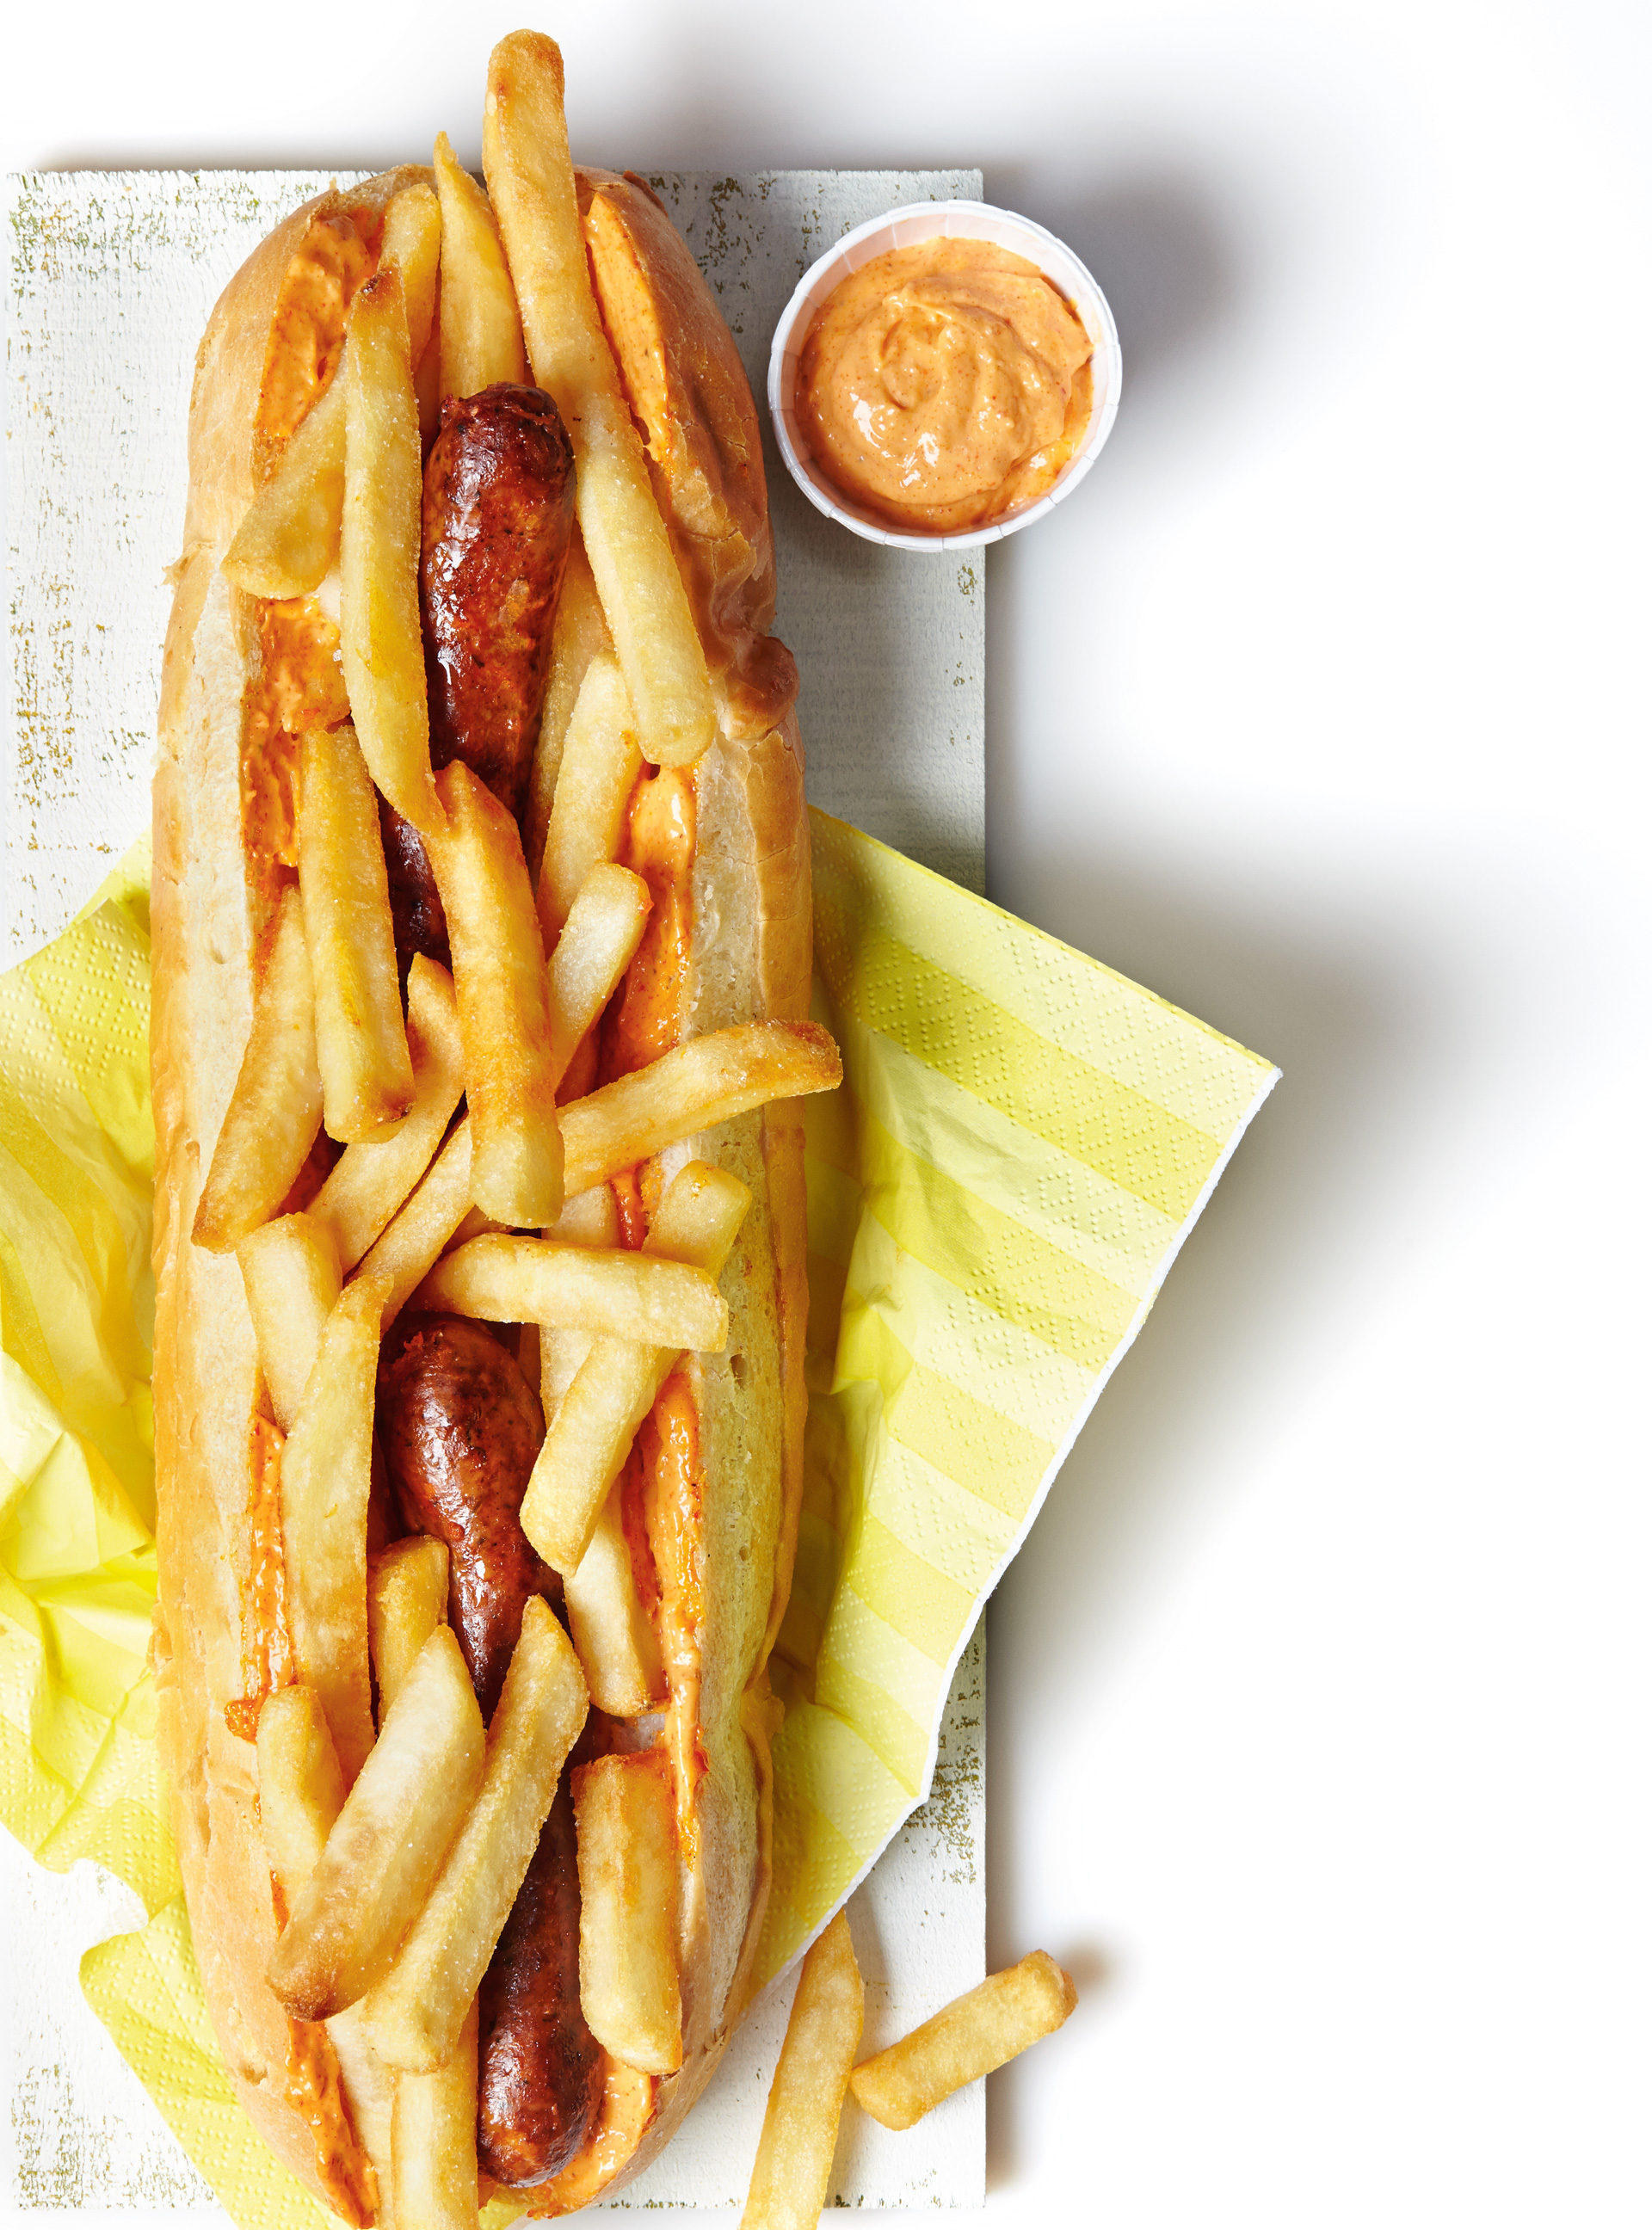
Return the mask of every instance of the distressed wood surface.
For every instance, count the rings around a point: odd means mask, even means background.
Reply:
[[[217,292],[279,217],[330,182],[326,173],[35,173],[7,180],[6,407],[9,691],[0,835],[6,965],[57,933],[145,823],[162,641],[184,506],[184,434],[195,346]],[[759,402],[781,572],[777,629],[799,658],[810,796],[819,804],[975,890],[984,876],[984,593],[979,565],[876,549],[822,519],[795,489],[775,454],[763,402],[771,332],[798,277],[833,238],[907,200],[980,197],[979,172],[650,174],[716,289]],[[191,2211],[224,2219],[79,1993],[78,1963],[89,1944],[138,1924],[136,1899],[84,1862],[63,1878],[44,1872],[0,1833],[0,2039],[12,2106],[0,2137],[1,2186],[13,2210],[59,2209],[65,2226],[116,2209],[134,2226]],[[932,1796],[898,1834],[850,1909],[866,1982],[868,2047],[887,2042],[984,1971],[984,1669],[979,1634],[958,1666]],[[713,2085],[660,2164],[611,2205],[720,2208],[740,2203],[793,1985],[788,1975],[770,1988],[736,2038]],[[900,2137],[851,2115],[833,2174],[834,2204],[893,2207],[983,2203],[985,2104],[978,2084]]]

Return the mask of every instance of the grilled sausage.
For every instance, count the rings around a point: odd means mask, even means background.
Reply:
[[[543,706],[555,612],[572,531],[574,475],[571,446],[553,401],[536,388],[500,383],[446,403],[424,476],[421,585],[432,767],[463,759],[512,812],[519,815]],[[398,962],[403,978],[416,952],[448,964],[446,917],[419,834],[381,799],[381,822]]]
[[[553,401],[536,388],[500,383],[446,403],[424,478],[421,586],[433,767],[462,758],[514,815],[520,811],[544,701],[553,620],[573,523],[574,475],[571,448]]]
[[[559,1600],[559,1582],[532,1550],[520,1528],[519,1509],[544,1434],[539,1408],[512,1356],[481,1324],[457,1316],[415,1314],[399,1319],[380,1365],[377,1421],[387,1463],[406,1524],[444,1541],[449,1548],[449,1615],[485,1718],[491,1718],[520,1628],[525,1602],[532,1593]]]
[[[501,2184],[519,2187],[543,2182],[556,2174],[581,2148],[599,2104],[602,2086],[602,2053],[585,2023],[580,2007],[578,1970],[579,1894],[573,1810],[565,1772],[532,1859],[481,1987],[478,2142],[480,2167]]]

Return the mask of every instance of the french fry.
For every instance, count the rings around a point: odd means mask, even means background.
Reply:
[[[581,1041],[597,1021],[638,948],[652,906],[647,881],[632,872],[605,861],[594,865],[584,877],[561,931],[550,962],[549,989],[553,1053],[552,1063],[559,1086]]]
[[[280,1217],[258,1228],[242,1241],[237,1252],[261,1363],[276,1421],[284,1434],[292,1432],[323,1328],[339,1297],[341,1279],[339,1257],[331,1228],[315,1215],[306,1212]]]
[[[334,730],[312,729],[303,737],[299,824],[300,888],[313,983],[318,1060],[322,1079],[326,1125],[332,1138],[346,1142],[371,1141],[403,1117],[414,1100],[414,1076],[403,1018],[377,797],[353,730],[347,723]]]
[[[310,1879],[345,1801],[345,1790],[338,1755],[319,1694],[301,1683],[275,1691],[265,1699],[259,1718],[256,1737],[259,1814],[268,1864],[290,1911]]]
[[[345,395],[345,494],[339,548],[341,655],[347,696],[361,750],[377,787],[403,817],[428,838],[440,832],[444,822],[430,768],[427,699],[418,587],[423,483],[422,454],[401,277],[387,266],[358,292],[352,304],[341,376]]]
[[[557,1408],[529,1479],[519,1513],[524,1531],[544,1560],[565,1576],[577,1571],[590,1550],[600,1515],[636,1434],[681,1350],[643,1344],[634,1338],[606,1337],[596,1339]],[[705,1163],[690,1163],[673,1180],[663,1196],[641,1260],[652,1256],[698,1268],[713,1280],[719,1275],[749,1206],[750,1192],[738,1179]]]
[[[373,2167],[379,2193],[375,2230],[401,2230],[394,2208],[392,2124],[397,2076],[384,2065],[372,2047],[360,2002],[325,2024],[347,2088],[352,2118]]]
[[[398,1692],[272,1955],[267,1974],[271,1989],[294,2017],[317,2021],[347,2009],[387,1972],[401,1941],[414,1923],[481,1784],[486,1746],[482,1718],[460,1647],[450,1628],[442,1624],[431,1634]]]
[[[357,1277],[378,1279],[385,1290],[382,1326],[387,1330],[471,1212],[471,1134],[468,1117],[457,1125],[423,1178],[363,1260]]]
[[[395,1542],[369,1558],[367,1580],[370,1653],[378,1690],[380,1726],[429,1637],[445,1619],[448,1583],[448,1552],[445,1543],[419,1533]]]
[[[677,1950],[678,1859],[674,1826],[674,1800],[663,1751],[604,1756],[572,1775],[580,1892],[580,2001],[586,2023],[597,2040],[623,2065],[653,2075],[673,2072],[682,2061],[681,1988]]]
[[[454,2051],[440,2067],[429,2074],[404,2073],[397,2079],[391,2137],[395,2230],[474,2230],[478,2220],[478,2182],[476,2149],[478,2073],[478,2016],[474,2000]]]
[[[362,1141],[346,1148],[311,1205],[310,1214],[332,1230],[343,1270],[349,1271],[371,1247],[429,1167],[463,1091],[462,1056],[452,978],[438,964],[422,954],[414,956],[407,983],[407,1039],[413,1068],[413,1104],[399,1127],[387,1139]]]
[[[771,2085],[742,2222],[742,2230],[816,2230],[825,2207],[842,2109],[863,2026],[863,1988],[845,1914],[840,1911],[803,1959],[780,2057]]]
[[[600,650],[590,660],[569,725],[548,826],[538,888],[539,916],[546,949],[552,951],[578,892],[594,866],[615,859],[623,833],[626,808],[643,763],[626,684],[616,657]]]
[[[388,2064],[403,2071],[431,2073],[450,2056],[544,1827],[565,1757],[584,1724],[589,1701],[577,1658],[558,1620],[540,1597],[533,1596],[525,1607],[521,1632],[489,1730],[482,1788],[417,1921],[389,1974],[368,1998],[367,2013],[375,2046]]]
[[[317,1060],[313,989],[298,892],[289,889],[280,899],[264,976],[255,992],[248,1042],[216,1143],[193,1224],[193,1243],[214,1253],[228,1253],[279,1208],[303,1166],[322,1124],[322,1086]]]
[[[617,1208],[611,1188],[604,1183],[567,1196],[556,1224],[546,1228],[544,1236],[567,1245],[613,1248],[620,1244]],[[547,1421],[587,1354],[594,1336],[575,1325],[539,1325],[541,1404]]]
[[[525,822],[525,854],[537,890],[565,738],[586,670],[597,651],[612,651],[612,642],[582,543],[577,533],[571,539],[552,631],[552,656],[543,714],[531,770]]]
[[[990,1976],[898,2042],[855,2067],[851,2080],[857,2104],[884,2126],[895,2131],[909,2128],[953,2091],[995,2070],[1063,2024],[1078,2002],[1071,1979],[1045,1952],[1036,1950],[1011,1968]]]
[[[299,1685],[277,1691],[265,1700],[257,1727],[258,1807],[266,1854],[286,1908],[290,1913],[308,1883],[345,1802],[344,1780],[325,1712],[314,1691]],[[390,2173],[390,2119],[394,2080],[371,2050],[354,2010],[326,2024],[326,2034],[348,2087],[352,2115],[379,2184],[378,2230],[397,2230],[385,2197]]]
[[[565,1186],[571,1194],[612,1177],[678,1141],[774,1099],[831,1090],[842,1080],[841,1060],[827,1030],[810,1022],[759,1022],[737,1025],[690,1040],[644,1067],[561,1108]]]
[[[519,31],[500,42],[490,58],[484,126],[485,171],[515,288],[534,380],[555,399],[573,445],[578,478],[577,504],[583,539],[636,713],[646,757],[656,764],[692,764],[708,748],[715,735],[715,716],[703,649],[592,291],[564,113],[562,57],[553,41]]]
[[[236,587],[260,597],[290,599],[316,591],[338,558],[345,493],[345,382],[336,375],[309,410],[277,462],[274,472],[251,503],[223,559],[223,571]],[[395,196],[386,213],[380,264],[397,266],[403,280],[411,362],[417,365],[427,345],[434,311],[441,232],[439,210],[430,188],[416,184]]]
[[[584,1672],[594,1706],[618,1718],[635,1718],[664,1698],[666,1687],[658,1630],[638,1594],[622,1511],[623,1481],[616,1480],[600,1510],[590,1543],[578,1566],[565,1576],[564,1588],[572,1640]]]
[[[223,570],[232,583],[250,596],[275,598],[298,597],[316,591],[337,558],[344,501],[345,468],[345,383],[336,373],[293,435],[270,479],[253,499],[223,558]]]
[[[442,397],[468,396],[494,383],[526,383],[526,364],[515,296],[491,207],[484,190],[457,162],[446,133],[436,139],[433,163],[441,208],[442,283],[440,336],[440,383]]]
[[[426,351],[435,325],[442,241],[442,211],[436,191],[428,184],[417,182],[401,190],[388,204],[381,239],[380,267],[395,267],[402,281],[410,361],[416,366]]]
[[[352,1783],[373,1743],[366,1609],[366,1532],[379,1328],[387,1289],[378,1280],[358,1279],[345,1288],[326,1325],[282,1460],[281,1505],[287,1604],[298,1676],[320,1695],[347,1784]]]
[[[415,1297],[418,1307],[480,1318],[492,1323],[574,1324],[597,1332],[645,1340],[657,1346],[720,1352],[727,1338],[727,1310],[713,1278],[696,1267],[644,1253],[591,1249],[510,1234],[474,1238],[438,1262]]]
[[[436,788],[448,820],[443,834],[428,845],[449,931],[472,1141],[472,1195],[474,1204],[504,1225],[542,1227],[558,1214],[563,1196],[561,1135],[558,1128],[548,980],[539,927],[515,820],[466,764],[456,761],[442,770]]]

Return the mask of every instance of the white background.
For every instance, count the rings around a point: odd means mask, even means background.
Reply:
[[[634,0],[562,12],[576,151],[647,167],[982,164],[988,193],[1066,237],[1110,293],[1126,353],[1125,402],[1109,450],[1069,505],[988,557],[990,893],[1279,1060],[1286,1071],[998,1595],[991,1617],[990,1951],[997,1964],[1041,1943],[1073,1968],[1083,1998],[1066,2031],[989,2085],[991,2223],[1146,2230],[1643,2224],[1649,2207],[1649,1490],[1643,1421],[1647,721],[1651,16],[1631,4],[1402,0],[1313,5],[698,7]],[[15,12],[0,68],[0,164],[378,164],[422,152],[439,126],[474,159],[485,52],[513,10],[126,5]]]

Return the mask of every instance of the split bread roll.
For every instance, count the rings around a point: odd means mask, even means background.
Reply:
[[[390,2222],[430,2147],[465,2215],[465,2125],[478,2093],[475,2001],[444,2026],[416,1998],[417,1926],[387,1974],[386,1919],[345,1942],[314,1915],[339,1870],[395,1848],[423,1756],[464,1761],[444,1824],[411,1868],[426,1917],[466,1899],[464,1868],[500,1845],[519,1776],[548,1775],[578,1847],[587,1930],[610,1930],[587,1963],[596,2107],[572,2156],[525,2194],[535,2212],[567,2212],[652,2159],[705,2085],[745,2002],[769,1880],[771,1827],[769,1652],[789,1595],[802,1486],[806,1236],[798,1102],[771,1095],[833,1080],[807,1014],[810,964],[809,855],[792,661],[771,636],[775,573],[757,417],[733,343],[686,244],[639,179],[580,171],[578,212],[604,332],[704,658],[715,732],[696,761],[662,771],[671,826],[655,842],[640,746],[621,782],[619,826],[586,906],[583,973],[519,943],[516,1012],[607,1015],[519,1088],[587,1105],[581,1168],[610,1176],[558,1210],[565,1148],[551,1122],[537,1159],[499,1147],[487,1067],[461,919],[450,918],[452,969],[401,952],[352,936],[397,893],[371,841],[390,785],[449,902],[506,848],[543,918],[578,783],[600,778],[602,689],[625,694],[625,658],[576,542],[562,593],[538,747],[513,804],[461,767],[420,769],[416,712],[339,650],[339,576],[280,596],[330,535],[342,539],[345,635],[383,567],[408,564],[405,517],[352,514],[350,445],[375,441],[372,351],[404,353],[429,448],[445,373],[487,358],[487,328],[446,261],[488,233],[483,194],[442,142],[436,173],[409,166],[312,201],[271,233],[224,291],[199,349],[190,417],[190,504],[165,654],[154,798],[155,1428],[158,1502],[158,1697],[180,1863],[209,2011],[241,2099],[275,2155],[348,2220]],[[587,1558],[563,1575],[570,1605],[613,1646],[571,1647],[554,1616],[524,1617],[471,1701],[425,1641],[446,1611],[470,1656],[456,1535],[447,1550],[410,1524],[391,1400],[421,1279],[519,1374],[527,1462],[594,1348],[660,1355],[629,1464],[655,1480],[687,1461],[681,1572],[661,1563],[655,1602],[603,1615],[646,1494],[582,1518]],[[758,1084],[697,1105],[740,1110],[611,1170],[649,1060],[753,1023],[770,1028]],[[674,1856],[675,1928],[615,1938],[616,1866]],[[267,493],[305,428],[340,464],[344,524],[324,470],[308,486],[323,514],[279,518]],[[733,1241],[648,1247],[682,1172],[690,1194],[732,1202]],[[313,867],[309,820],[324,806],[347,834],[352,878],[342,898]],[[372,1001],[390,1097],[363,1086],[352,1000]],[[544,77],[555,48],[519,34],[495,54],[490,100],[517,66]],[[267,1979],[290,1917],[286,1968],[319,1976],[296,2014]],[[634,1286],[655,1329],[628,1350],[611,1315]],[[319,1125],[348,1087],[355,1126],[343,1155]],[[366,989],[343,992],[324,939],[343,938]],[[445,303],[423,263],[439,203]],[[569,1256],[622,1242],[623,1279]],[[518,1335],[525,1308],[590,1313]],[[674,1356],[660,1337],[716,1337],[725,1345]],[[531,1546],[529,1593],[561,1600]],[[490,1985],[482,1983],[483,2115]],[[260,1086],[254,1054],[288,1081]]]

